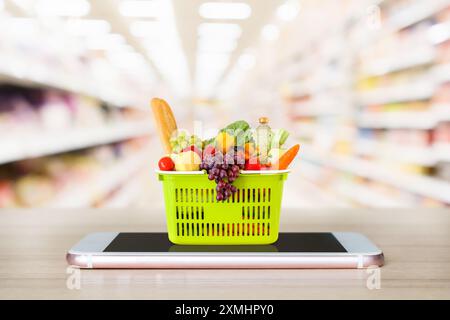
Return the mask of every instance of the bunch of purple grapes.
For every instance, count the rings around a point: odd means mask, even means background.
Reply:
[[[220,152],[218,152],[214,155],[207,155],[203,160],[200,169],[207,171],[209,180],[213,180],[217,183],[216,190],[217,194],[216,197],[217,201],[226,201],[238,190],[232,184],[239,176],[240,170],[244,169],[245,163],[245,156],[243,151],[239,147],[235,147],[224,155]]]

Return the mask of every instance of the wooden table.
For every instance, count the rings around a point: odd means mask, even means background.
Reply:
[[[85,234],[98,231],[164,231],[164,219],[163,210],[146,211],[126,210],[32,210],[26,211],[6,210],[0,211],[0,298],[74,299],[111,298],[160,299],[330,299],[336,298],[353,299],[396,299],[401,298],[450,299],[450,210],[334,210],[322,211],[287,210],[283,213],[282,231],[355,231],[364,233],[385,251],[386,264],[381,270],[381,289],[368,290],[366,283],[369,275],[365,270],[81,270],[81,290],[69,290],[65,283],[68,277],[65,252]]]

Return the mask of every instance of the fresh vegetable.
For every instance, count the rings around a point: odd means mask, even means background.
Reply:
[[[218,134],[216,138],[216,143],[217,149],[223,153],[225,153],[233,147],[235,146],[235,137],[231,135],[226,132],[222,132]]]
[[[237,145],[242,146],[246,143],[249,142],[253,142],[252,131],[250,125],[245,121],[241,120],[232,123],[220,131],[220,133],[225,132],[226,132],[235,138]]]
[[[247,162],[246,160],[245,166],[245,170],[252,171],[257,171],[261,170],[262,167],[260,163],[258,158],[256,157],[254,158],[250,158]]]
[[[287,169],[290,164],[295,158],[298,153],[300,147],[299,144],[297,144],[284,153],[279,159],[276,163],[272,164],[272,169],[277,170],[283,170]]]
[[[243,120],[238,121],[234,122],[223,129],[222,128],[221,132],[226,131],[230,131],[239,132],[237,131],[245,132],[249,130],[250,130],[250,125],[245,121]]]
[[[277,148],[281,148],[289,137],[289,132],[284,129],[279,129],[277,130],[273,130],[273,134],[271,140],[271,147],[272,149]]]
[[[172,159],[171,158],[166,156],[166,157],[161,158],[158,163],[159,169],[162,171],[172,171],[175,167],[175,165]]]
[[[274,148],[270,150],[269,155],[269,162],[274,163],[278,162],[279,158],[284,154],[285,154],[287,150],[286,149]]]
[[[165,171],[175,170],[180,171],[192,171],[205,170],[208,175],[208,179],[216,182],[216,201],[224,201],[229,199],[237,190],[233,184],[239,176],[241,170],[256,171],[263,170],[286,169],[296,156],[299,150],[299,144],[288,150],[282,147],[290,134],[284,129],[273,130],[269,127],[267,118],[260,118],[260,125],[257,130],[252,130],[249,124],[242,120],[234,122],[219,131],[217,135],[208,140],[203,141],[198,137],[190,134],[184,130],[175,130],[169,140],[171,154],[160,159],[158,163],[160,170]],[[169,110],[165,108],[165,104],[155,101],[157,115],[162,119]]]
[[[200,165],[202,161],[200,157],[196,152],[192,151],[188,151],[186,152],[182,152],[178,154],[172,155],[173,160],[174,158],[175,165],[175,169],[178,171],[196,171],[200,170]]]
[[[202,157],[202,153],[201,149],[200,149],[196,146],[194,145],[190,145],[192,146],[187,147],[181,151],[183,152],[192,151],[196,153],[201,157]]]

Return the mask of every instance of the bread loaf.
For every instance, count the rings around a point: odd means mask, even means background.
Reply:
[[[170,143],[170,139],[173,132],[177,130],[177,125],[172,111],[170,107],[167,102],[163,100],[158,98],[154,98],[151,102],[151,107],[153,112],[157,130],[159,134],[161,142],[163,146],[164,151],[168,154],[170,154],[172,150]]]

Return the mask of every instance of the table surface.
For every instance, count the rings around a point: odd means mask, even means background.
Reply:
[[[68,289],[67,284],[69,275],[65,258],[66,251],[87,233],[102,231],[128,231],[135,232],[164,230],[164,215],[162,210],[110,210],[92,209],[86,210],[0,210],[0,299],[94,299],[323,299],[450,299],[450,210],[367,210],[363,209],[347,210],[284,210],[281,222],[281,231],[352,231],[364,233],[385,252],[386,265],[380,269],[381,275],[380,289],[368,289],[367,282],[370,274],[365,270],[81,270],[81,289]]]

